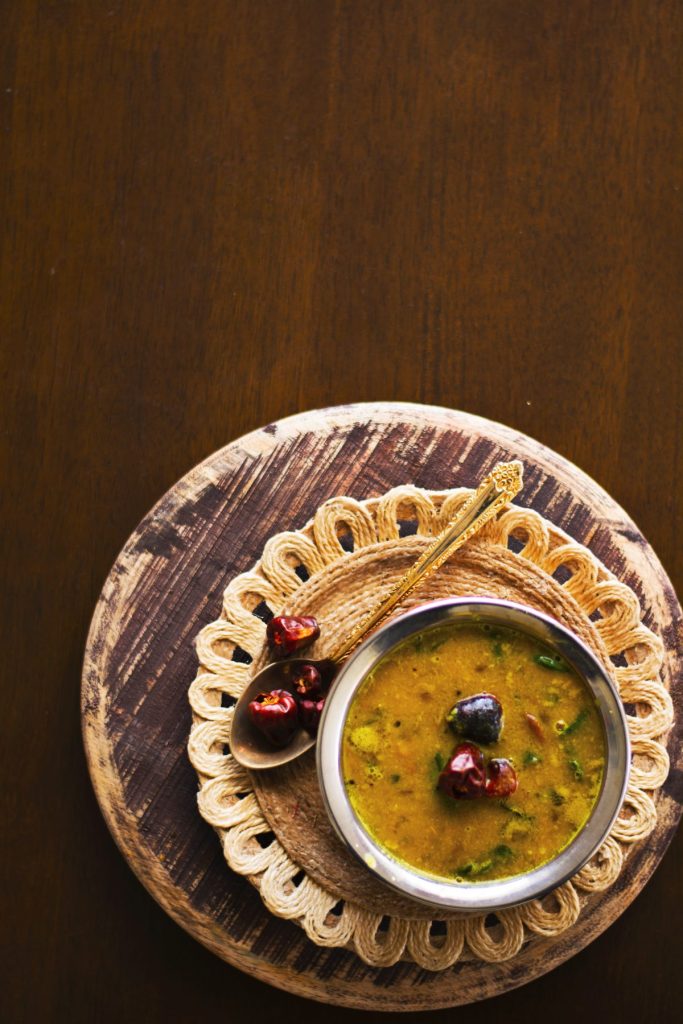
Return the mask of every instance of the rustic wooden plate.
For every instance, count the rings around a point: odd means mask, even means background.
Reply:
[[[411,404],[381,403],[340,407],[302,414],[267,426],[226,446],[178,481],[134,531],[108,577],[95,611],[85,653],[82,689],[82,717],[85,748],[95,790],[108,826],[133,870],[166,911],[204,945],[234,965],[267,982],[311,998],[352,1007],[394,1010],[434,1009],[475,1001],[523,984],[568,959],[604,931],[642,889],[664,853],[679,820],[683,793],[681,609],[662,566],[636,526],[610,497],[576,467],[533,440],[493,422],[459,412]],[[469,960],[436,975],[407,962],[385,969],[368,968],[351,952],[318,948],[293,924],[270,916],[250,884],[227,868],[216,836],[196,809],[197,780],[185,753],[191,718],[186,694],[196,668],[193,639],[200,628],[217,617],[224,587],[233,576],[249,568],[272,533],[302,526],[323,500],[342,493],[365,499],[406,481],[430,489],[475,485],[495,461],[519,457],[525,462],[525,488],[517,502],[532,507],[586,545],[639,595],[646,623],[663,637],[667,650],[663,676],[676,706],[676,726],[668,740],[672,769],[659,801],[657,830],[629,858],[616,885],[591,901],[574,928],[556,938],[534,941],[512,960],[498,965]]]

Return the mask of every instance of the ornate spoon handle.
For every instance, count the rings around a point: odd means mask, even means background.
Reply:
[[[387,596],[343,641],[331,655],[330,660],[338,663],[345,658],[364,636],[383,620],[403,598],[425,578],[437,569],[521,490],[523,475],[522,462],[514,461],[509,463],[499,463],[489,473],[463,508],[393,588]]]

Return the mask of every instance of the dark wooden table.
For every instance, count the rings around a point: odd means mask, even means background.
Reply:
[[[166,917],[134,878],[105,829],[90,788],[81,746],[78,707],[80,664],[89,618],[105,575],[123,541],[146,510],[188,468],[237,434],[303,408],[370,399],[415,400],[460,408],[506,422],[557,449],[595,477],[634,517],[683,591],[681,401],[683,394],[683,7],[676,2],[530,0],[191,2],[7,2],[2,4],[0,101],[3,175],[1,552],[3,901],[0,1018],[6,1022],[174,1021],[351,1019],[353,1011],[321,1007],[269,988],[217,960]],[[683,837],[680,832],[651,883],[617,923],[595,943],[555,972],[492,1002],[457,1010],[459,1020],[568,1020],[674,1021],[683,1013],[680,937]]]

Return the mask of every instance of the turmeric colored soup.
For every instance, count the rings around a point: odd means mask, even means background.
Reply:
[[[553,858],[572,840],[588,818],[600,791],[605,757],[604,734],[597,707],[584,681],[567,665],[547,667],[554,654],[521,632],[492,625],[450,625],[416,634],[389,653],[362,684],[351,705],[343,733],[342,760],[345,785],[355,813],[375,841],[402,862],[430,874],[458,881],[483,881],[528,872]],[[453,734],[445,717],[456,701],[483,692],[494,694],[503,706],[503,724],[497,743],[479,745],[486,758],[508,758],[519,777],[517,792],[506,798],[453,799],[437,790],[438,774],[456,746],[467,739]],[[537,720],[535,730],[526,717],[527,713]]]

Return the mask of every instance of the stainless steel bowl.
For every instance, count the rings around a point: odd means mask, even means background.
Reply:
[[[361,645],[342,668],[327,699],[320,726],[317,753],[318,775],[323,798],[331,821],[341,839],[369,870],[402,894],[434,908],[478,912],[502,909],[545,895],[575,874],[594,854],[607,836],[622,804],[628,779],[630,749],[624,711],[614,684],[590,650],[577,636],[548,616],[526,606],[502,600],[483,598],[445,599],[421,606],[388,623]],[[511,627],[539,641],[566,659],[584,680],[594,695],[602,720],[606,744],[606,762],[601,791],[589,819],[573,841],[552,860],[531,871],[507,878],[473,883],[444,880],[398,861],[372,838],[353,811],[344,782],[342,768],[342,735],[353,697],[369,673],[387,653],[411,635],[446,623],[494,623]]]

